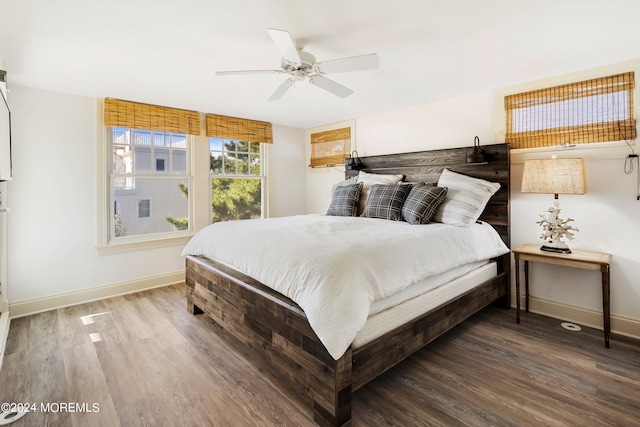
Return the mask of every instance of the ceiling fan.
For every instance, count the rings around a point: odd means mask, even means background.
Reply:
[[[269,34],[282,55],[281,70],[251,70],[229,71],[219,71],[215,74],[221,76],[227,75],[272,74],[286,74],[290,75],[275,91],[268,100],[273,101],[279,100],[296,82],[304,81],[307,77],[310,83],[340,97],[345,98],[352,94],[352,90],[324,76],[326,74],[375,69],[379,67],[379,62],[377,53],[318,62],[313,55],[303,50],[305,40],[297,39],[297,45],[286,30],[268,29]]]

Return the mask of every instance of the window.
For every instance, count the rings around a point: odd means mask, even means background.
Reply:
[[[310,134],[311,150],[310,167],[319,167],[337,165],[343,165],[345,158],[349,157],[351,149],[351,127],[343,127],[345,128],[334,129]]]
[[[207,136],[209,136],[211,188],[211,222],[241,219],[259,218],[263,216],[263,204],[265,184],[265,177],[263,163],[265,143],[272,143],[272,132],[270,123],[249,120],[209,114],[207,118]]]
[[[112,213],[111,240],[134,236],[163,233],[170,233],[189,228],[183,226],[176,228],[176,221],[188,224],[189,205],[183,189],[190,187],[190,180],[188,164],[188,136],[184,134],[115,127],[110,127],[108,137],[112,152],[113,165],[111,171],[111,200],[117,199],[117,209]],[[151,199],[157,200],[152,204]]]
[[[137,215],[138,219],[146,219],[151,218],[151,199],[139,199],[138,202]]]
[[[190,161],[192,138],[188,132],[199,131],[199,113],[108,99],[105,102],[105,123],[107,131],[108,167],[109,184],[108,201],[104,207],[109,207],[107,243],[145,240],[176,236],[188,229],[191,216],[188,189],[191,185]]]
[[[512,148],[522,148],[545,147],[560,145],[633,140],[636,136],[633,99],[634,99],[634,71],[620,74],[511,95],[504,97],[506,131],[505,138]]]
[[[212,202],[211,207],[211,223],[228,220],[259,218],[262,217],[262,194],[264,178],[262,171],[262,144],[254,142],[239,141],[217,138],[210,138],[210,165]]]

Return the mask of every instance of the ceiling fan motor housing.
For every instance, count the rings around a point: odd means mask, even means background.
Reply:
[[[288,61],[284,58],[282,58],[281,65],[283,70],[286,72],[302,71],[306,73],[313,71],[313,67],[316,61],[315,56],[309,53],[302,51],[298,51],[301,61],[302,62],[298,63]]]

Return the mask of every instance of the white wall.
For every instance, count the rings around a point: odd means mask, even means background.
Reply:
[[[326,212],[329,206],[331,199],[331,187],[337,182],[345,178],[344,167],[337,167],[312,168],[308,168],[306,181],[307,193],[307,213],[317,213],[322,214]],[[308,163],[309,157],[306,158]]]
[[[364,156],[429,150],[467,146],[473,146],[474,137],[478,136],[482,145],[494,143],[494,132],[492,128],[493,107],[494,97],[492,92],[481,92],[439,102],[379,115],[357,118],[356,123],[357,146],[359,154]]]
[[[562,215],[575,218],[575,225],[580,229],[570,246],[575,249],[601,251],[613,254],[611,270],[611,306],[614,331],[617,319],[625,318],[633,320],[633,334],[640,337],[640,252],[638,246],[640,239],[640,201],[636,201],[635,175],[626,175],[623,170],[624,160],[624,155],[619,159],[585,160],[588,189],[588,193],[581,196],[560,196]],[[494,109],[495,95],[492,90],[403,110],[367,117],[356,118],[357,150],[363,156],[467,146],[472,147],[474,136],[479,136],[482,145],[503,142],[494,140],[496,119]],[[560,316],[569,311],[570,306],[583,311],[602,312],[601,275],[597,272],[534,264],[531,275],[531,295],[540,300],[559,304]],[[523,243],[539,243],[540,228],[536,223],[539,214],[552,204],[552,196],[519,193],[523,164],[513,164],[512,169],[511,192],[511,246],[514,248]],[[343,178],[343,171],[338,168],[331,171],[307,170],[308,208],[313,212],[326,209],[330,200],[330,186]],[[597,327],[602,322],[596,313],[593,318]]]
[[[267,178],[270,197],[269,202],[269,217],[279,217],[306,213],[306,173],[307,165],[305,139],[305,133],[304,129],[273,125],[274,143],[268,146],[268,163],[269,173]]]
[[[9,224],[8,282],[10,303],[14,303],[183,271],[184,259],[180,256],[181,246],[177,246],[111,255],[98,255],[96,249],[96,136],[98,129],[97,103],[95,98],[64,94],[11,85],[10,105],[12,112],[14,179],[8,185],[10,211]],[[291,167],[276,159],[271,165],[276,168],[270,183],[272,214],[283,215],[296,214],[304,211],[305,172]],[[274,126],[273,157],[284,158],[286,154],[297,160],[304,157],[304,131]],[[296,186],[285,185],[289,181],[295,182]]]

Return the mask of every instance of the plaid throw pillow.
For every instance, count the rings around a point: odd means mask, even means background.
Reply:
[[[364,210],[371,186],[375,184],[389,185],[393,185],[401,181],[404,176],[400,174],[380,174],[368,173],[360,170],[357,178],[357,182],[363,182],[363,189],[360,198],[358,209],[358,215],[361,215]]]
[[[439,207],[443,202],[447,193],[447,188],[422,185],[420,186],[413,186],[404,203],[402,209],[402,218],[407,222],[411,224],[425,224],[429,223]]]
[[[411,185],[399,183],[392,185],[386,185],[376,184],[372,185],[363,211],[360,217],[377,218],[398,221],[402,219],[401,213],[403,204],[408,194],[411,189]]]
[[[331,203],[325,215],[336,216],[355,216],[357,211],[358,203],[363,185],[362,183],[358,183],[354,184],[337,186],[334,191]]]

